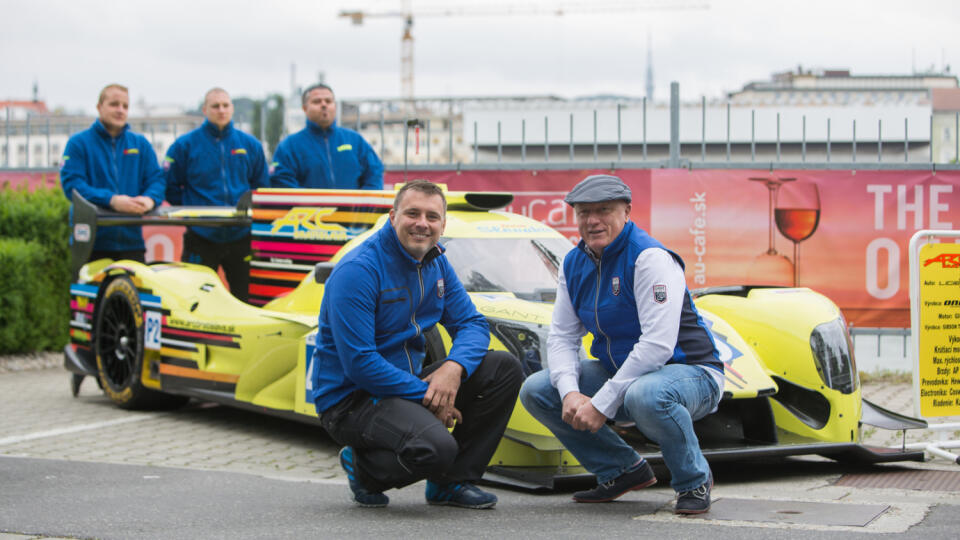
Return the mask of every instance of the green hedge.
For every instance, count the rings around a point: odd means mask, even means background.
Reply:
[[[68,341],[70,267],[68,214],[70,205],[59,189],[40,189],[30,192],[24,189],[0,189],[0,274],[3,278],[0,282],[0,354],[61,349]]]

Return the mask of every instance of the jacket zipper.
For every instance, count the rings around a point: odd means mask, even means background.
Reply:
[[[222,137],[214,137],[220,150],[221,177],[223,188],[224,201],[225,205],[229,206],[229,190],[226,167],[227,169],[226,146],[224,138]],[[225,230],[219,228],[215,229],[217,238],[224,239],[226,238],[227,234]]]
[[[420,293],[420,298],[411,315],[411,322],[414,326],[416,330],[415,338],[420,336],[421,329],[416,320],[416,311],[422,303],[424,293],[424,289],[422,275],[422,265],[418,263],[417,266],[418,278]],[[414,373],[411,356],[407,347],[407,341],[404,341],[404,351],[408,360],[408,365],[411,373]]]
[[[602,260],[597,260],[597,287],[595,297],[595,322],[598,330],[603,336],[605,340],[607,353],[611,363],[615,368],[619,368],[613,358],[610,346],[610,339],[602,329],[599,322],[598,306],[601,289],[601,278]]]
[[[112,149],[112,161],[113,183],[118,193],[122,193],[122,189],[120,184],[118,146],[118,142],[119,138],[110,137]]]
[[[326,149],[328,170],[330,175],[331,188],[336,188],[336,181],[332,159],[332,155],[330,149],[330,138],[332,135],[332,129],[330,135],[323,135],[324,143]]]

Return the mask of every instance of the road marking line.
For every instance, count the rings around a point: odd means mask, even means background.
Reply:
[[[86,431],[155,418],[158,415],[150,414],[142,414],[133,416],[127,416],[113,420],[77,425],[69,427],[49,430],[2,438],[0,438],[0,446],[16,444],[37,439],[52,437]]]

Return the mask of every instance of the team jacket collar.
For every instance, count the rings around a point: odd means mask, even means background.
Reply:
[[[206,133],[217,139],[219,139],[229,135],[233,128],[232,120],[228,123],[222,130],[208,120],[205,120],[202,125],[202,127]]]
[[[113,139],[113,138],[102,123],[98,117],[91,126],[97,134],[106,139]],[[126,133],[129,129],[129,124],[125,124],[120,134],[115,138],[122,138]]]
[[[325,136],[327,136],[333,132],[336,128],[337,124],[335,120],[329,127],[325,129],[308,119],[306,122],[307,127],[311,132]]]
[[[635,227],[632,221],[628,220],[626,224],[614,241],[604,248],[600,258],[596,257],[594,253],[586,246],[585,242],[581,239],[578,244],[578,248],[589,256],[592,260],[597,261],[610,258],[615,256],[623,250],[632,234]]]
[[[388,219],[385,225],[378,233],[381,237],[383,243],[386,249],[390,251],[393,255],[399,257],[410,264],[415,266],[419,264],[426,265],[443,253],[444,249],[440,244],[436,245],[424,256],[423,261],[418,261],[409,254],[400,242],[395,230],[392,225],[392,222]]]

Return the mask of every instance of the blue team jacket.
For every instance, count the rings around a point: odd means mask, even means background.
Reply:
[[[485,318],[479,313],[439,247],[434,249],[419,263],[403,249],[391,224],[385,226],[342,259],[336,266],[327,281],[320,310],[316,346],[308,368],[307,399],[313,400],[320,414],[357,389],[365,390],[375,397],[396,397],[421,401],[429,384],[419,379],[425,351],[423,332],[441,322],[454,340],[447,358],[463,366],[467,377],[474,372],[486,353],[489,342],[489,328]]]
[[[108,210],[112,195],[120,194],[134,197],[144,195],[154,200],[155,206],[160,206],[164,197],[164,178],[154,150],[146,138],[129,130],[126,125],[120,135],[113,139],[98,118],[88,129],[72,135],[67,143],[62,160],[60,175],[62,188],[67,198],[72,200],[73,190],[77,190],[85,199]],[[137,226],[98,227],[93,250],[121,251],[145,249],[141,228]]]
[[[168,150],[163,166],[166,172],[166,200],[173,205],[212,206],[235,206],[243,193],[259,187],[270,187],[262,145],[254,137],[234,128],[231,121],[221,130],[207,119],[201,126],[178,138]],[[190,227],[195,233],[211,241],[221,243],[236,240],[249,233],[249,227]]]
[[[331,189],[365,189],[378,190],[383,189],[383,165],[373,149],[359,133],[333,124],[326,130],[307,119],[306,128],[284,139],[276,149],[271,164],[270,182],[273,187],[281,187]]]
[[[636,258],[647,248],[656,247],[666,250],[684,267],[681,258],[629,221],[616,239],[603,249],[599,262],[589,254],[582,240],[564,259],[564,273],[571,302],[581,322],[594,337],[590,353],[600,360],[609,372],[615,373],[627,358],[643,331],[639,322],[633,284]],[[692,301],[689,290],[685,290],[677,342],[669,363],[704,364],[723,370],[713,339]]]

